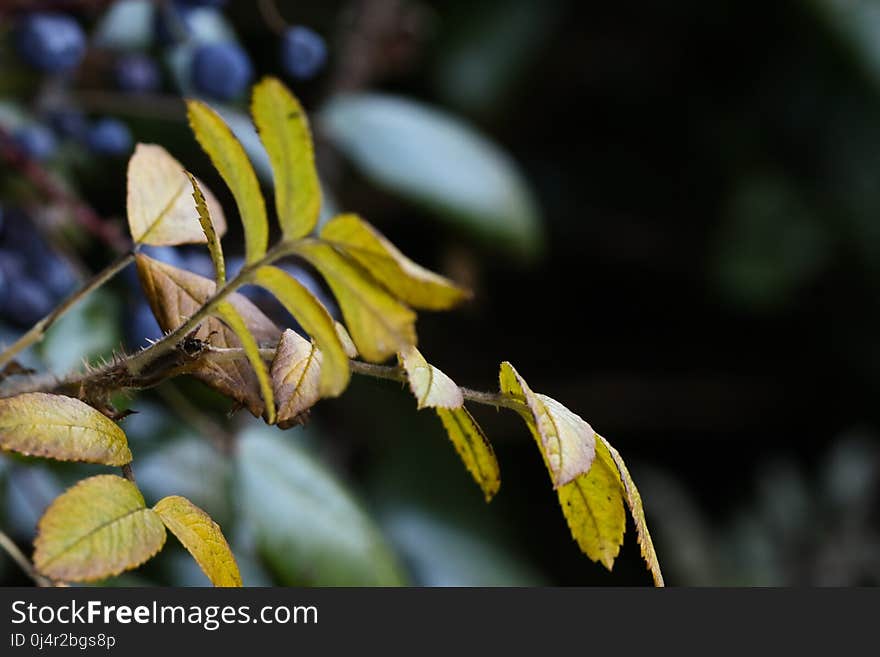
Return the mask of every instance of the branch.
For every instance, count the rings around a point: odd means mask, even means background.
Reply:
[[[2,531],[0,531],[0,545],[7,553],[34,582],[37,586],[44,587],[54,586],[53,582],[38,572],[27,557],[22,553],[18,547],[10,537]]]

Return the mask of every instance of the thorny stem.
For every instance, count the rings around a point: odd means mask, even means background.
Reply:
[[[115,260],[103,270],[91,278],[85,285],[65,299],[62,303],[35,324],[17,340],[0,354],[0,368],[9,362],[19,353],[30,346],[42,340],[50,327],[80,301],[104,284],[134,260],[134,251],[129,251]]]
[[[4,550],[38,586],[45,587],[53,586],[53,582],[49,579],[37,572],[30,561],[20,550],[11,538],[0,529],[0,545]]]

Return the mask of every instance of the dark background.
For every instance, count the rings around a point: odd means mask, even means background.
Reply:
[[[546,248],[538,259],[526,259],[436,219],[435,215],[371,184],[327,141],[318,136],[319,164],[341,208],[357,210],[417,261],[473,285],[477,298],[461,310],[419,316],[419,344],[426,356],[463,386],[492,390],[501,360],[510,360],[536,390],[554,397],[584,417],[620,450],[641,490],[667,583],[686,585],[872,585],[880,582],[880,538],[876,506],[880,284],[880,4],[872,2],[561,2],[481,0],[477,2],[406,3],[404,30],[375,50],[383,63],[364,80],[346,79],[345,46],[364,3],[280,2],[285,19],[312,26],[329,40],[330,64],[315,81],[290,85],[310,111],[345,86],[387,91],[428,102],[468,122],[512,155],[538,201]],[[411,399],[394,384],[359,380],[342,399],[323,402],[313,412],[316,452],[350,484],[387,531],[417,583],[647,584],[631,525],[613,574],[586,559],[572,542],[533,442],[517,417],[480,408],[474,411],[497,450],[502,470],[502,491],[487,508],[433,419],[415,412]],[[230,199],[181,122],[122,111],[137,139],[165,144],[221,197],[234,226]],[[104,216],[124,217],[124,162],[85,165],[75,177],[82,197]],[[278,73],[276,48],[252,2],[233,2],[224,10],[261,73]],[[102,248],[87,243],[78,250],[93,269],[106,261]],[[77,84],[88,93],[102,86],[86,70]],[[238,233],[233,226],[225,248],[234,253]]]

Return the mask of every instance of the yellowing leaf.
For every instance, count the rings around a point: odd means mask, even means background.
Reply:
[[[588,473],[580,475],[557,489],[559,501],[571,532],[583,552],[592,560],[600,562],[610,571],[622,545],[625,528],[625,513],[622,496],[623,491],[616,466],[605,444],[601,441],[596,443],[596,456]]]
[[[78,399],[59,395],[34,392],[0,399],[0,448],[34,456],[46,457],[67,461],[78,461],[117,466],[129,463],[132,459],[125,435],[121,428],[101,413]]]
[[[168,496],[159,501],[153,509],[167,528],[172,532],[190,553],[214,586],[223,587],[241,587],[242,582],[238,567],[233,554],[218,524],[204,511],[182,496]]]
[[[334,322],[337,334],[346,355],[351,359],[357,358],[359,354],[353,341],[346,328],[339,322]]]
[[[272,266],[265,266],[258,269],[255,273],[253,282],[271,292],[297,320],[318,346],[323,353],[320,381],[320,393],[322,397],[335,397],[342,393],[347,386],[350,378],[348,357],[342,344],[334,321],[326,309],[307,288],[294,278],[279,268]]]
[[[525,381],[508,362],[503,362],[500,369],[500,387],[502,392],[524,402],[528,411],[525,415],[528,425],[539,445],[556,488],[565,485],[589,470],[595,456],[595,433],[588,423],[551,398],[533,393]]]
[[[161,245],[173,245],[187,243],[204,243],[206,239],[197,219],[197,214],[190,192],[190,183],[181,164],[160,146],[151,144],[138,144],[128,166],[127,191],[127,211],[129,227],[133,241],[138,244]],[[213,218],[217,233],[222,236],[227,228],[222,208],[213,195],[202,185],[206,204]]]
[[[496,494],[500,486],[500,469],[493,449],[477,423],[465,407],[454,409],[437,408],[436,410],[455,448],[467,469],[483,491],[487,502]]]
[[[300,423],[300,416],[321,399],[320,388],[320,375],[323,358],[323,354],[313,343],[288,328],[282,335],[271,368],[271,376],[278,407],[277,419],[279,427],[284,428]]]
[[[254,121],[271,163],[274,176],[275,199],[278,217],[285,239],[298,239],[312,231],[317,221],[321,204],[321,190],[315,166],[312,140],[306,115],[296,98],[278,79],[267,77],[254,87],[251,108]]]
[[[451,409],[456,409],[462,407],[464,401],[460,388],[444,373],[426,361],[420,352],[414,347],[410,347],[397,355],[406,373],[410,388],[417,401],[418,410],[428,407]]]
[[[655,586],[664,587],[664,580],[654,546],[648,529],[640,494],[622,458],[615,448],[608,443],[602,436],[598,436],[600,441],[607,449],[618,471],[620,480],[626,495],[626,499],[635,524],[642,555],[646,562],[648,569],[651,571]]]
[[[391,296],[362,270],[326,244],[310,241],[298,245],[297,253],[306,259],[324,276],[339,304],[348,328],[360,354],[368,361],[380,362],[416,343],[415,322],[416,317],[414,313]]]
[[[320,237],[356,261],[399,299],[415,308],[437,310],[450,308],[470,296],[469,292],[459,287],[451,281],[422,267],[410,260],[372,226],[355,214],[343,214],[329,221],[321,230]]]
[[[81,481],[61,495],[51,504],[39,522],[35,543],[34,564],[41,573],[55,580],[83,582],[105,578],[139,566],[157,553],[164,545],[166,534],[161,519],[151,510],[146,508],[142,494],[132,482],[115,475],[99,475]]]
[[[257,377],[265,407],[267,422],[271,424],[275,423],[275,406],[273,390],[265,364],[261,356],[259,348],[245,321],[232,305],[225,301],[217,305],[216,312],[233,331],[240,341]]]
[[[200,224],[207,240],[208,247],[215,269],[217,285],[221,285],[226,281],[225,264],[221,244],[203,194],[195,177],[186,171],[192,187],[192,196],[195,202]]]
[[[214,293],[216,286],[214,282],[208,279],[139,254],[136,258],[139,277],[146,296],[161,328],[167,332],[174,330],[201,307]],[[254,416],[262,416],[265,407],[258,380],[251,366],[242,359],[222,363],[210,362],[200,363],[193,375],[230,397],[245,405]],[[234,293],[225,298],[244,319],[249,331],[259,344],[275,344],[280,336],[280,330],[252,303],[241,295]],[[195,337],[204,340],[209,340],[211,345],[217,347],[242,347],[241,342],[233,331],[216,318],[209,317],[201,325]]]
[[[219,115],[201,101],[189,100],[187,104],[190,125],[199,143],[205,151],[233,194],[241,217],[245,235],[246,262],[250,264],[258,260],[265,254],[268,240],[268,226],[265,205],[254,170],[243,148]]]

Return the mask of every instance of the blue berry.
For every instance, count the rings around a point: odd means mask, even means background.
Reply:
[[[57,135],[62,138],[80,140],[84,139],[88,129],[88,124],[84,115],[79,111],[68,109],[60,109],[49,112],[48,122]]]
[[[45,126],[38,124],[31,124],[19,129],[15,134],[15,140],[18,145],[27,156],[40,161],[50,159],[55,152],[57,146],[55,137],[51,131]]]
[[[192,83],[199,92],[218,100],[231,100],[243,94],[248,87],[253,77],[253,69],[247,53],[235,43],[213,43],[202,45],[196,50],[192,63]]]
[[[104,118],[97,121],[89,128],[86,140],[89,147],[93,152],[98,154],[115,156],[127,154],[132,148],[133,140],[131,133],[128,128],[123,122],[112,118]]]
[[[308,27],[300,26],[295,26],[286,30],[282,37],[281,48],[281,61],[283,69],[292,77],[298,79],[309,79],[316,75],[325,64],[327,57],[327,49],[323,38]]]
[[[116,85],[120,90],[131,93],[145,93],[157,91],[161,84],[161,76],[158,66],[152,58],[141,54],[132,54],[121,57],[116,63],[114,70]]]
[[[17,48],[20,55],[29,66],[47,73],[65,73],[74,70],[80,63],[86,51],[86,37],[80,25],[72,18],[64,14],[52,13],[34,13],[25,17],[20,25],[17,37]]]

